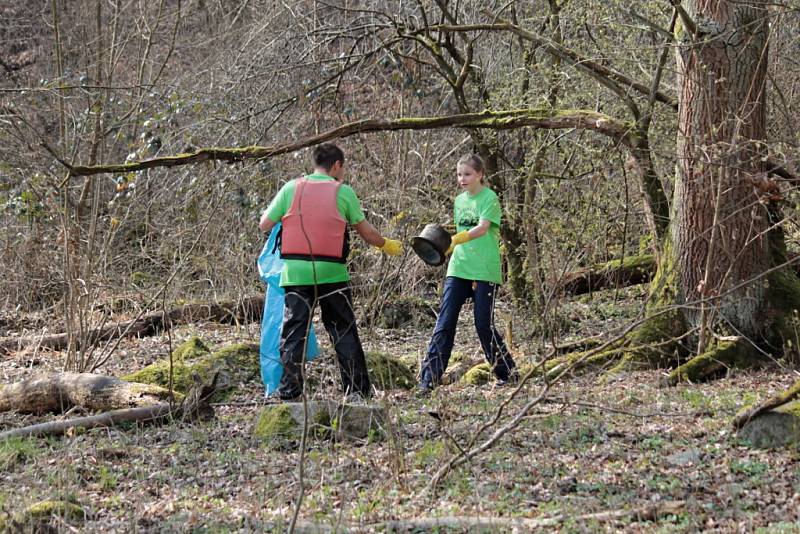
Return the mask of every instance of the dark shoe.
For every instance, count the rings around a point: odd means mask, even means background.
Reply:
[[[422,398],[429,397],[434,389],[432,384],[424,382],[418,384],[416,391],[416,396]]]
[[[501,379],[497,379],[496,385],[499,387],[512,386],[518,384],[520,380],[519,372],[515,369],[516,370],[511,371],[508,376],[505,380]]]
[[[283,402],[300,402],[302,399],[302,392],[288,392],[278,391],[278,398]]]

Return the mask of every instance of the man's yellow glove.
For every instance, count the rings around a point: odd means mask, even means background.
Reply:
[[[399,255],[402,251],[402,244],[400,241],[386,238],[384,238],[384,244],[378,248],[388,255],[393,256]]]
[[[451,255],[456,245],[460,245],[467,242],[471,240],[471,238],[469,235],[468,230],[464,230],[452,236],[451,240],[451,244],[446,253],[447,255]]]

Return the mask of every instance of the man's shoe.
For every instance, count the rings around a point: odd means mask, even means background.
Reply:
[[[422,382],[417,385],[416,391],[416,396],[422,398],[430,396],[433,390],[433,387],[430,383]]]
[[[302,399],[302,392],[291,392],[287,393],[279,391],[278,394],[278,398],[283,402],[300,402]]]
[[[516,369],[509,373],[508,377],[504,380],[499,378],[496,383],[498,387],[512,386],[518,384],[520,380],[519,372]]]

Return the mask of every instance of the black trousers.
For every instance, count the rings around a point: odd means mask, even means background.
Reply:
[[[336,353],[341,376],[342,388],[345,393],[358,393],[365,397],[371,396],[371,387],[364,352],[358,335],[350,288],[346,282],[336,283],[285,287],[285,304],[280,346],[281,359],[284,369],[279,388],[279,396],[284,399],[297,398],[303,391],[303,370],[305,346],[316,302],[320,305],[323,323],[328,333]]]

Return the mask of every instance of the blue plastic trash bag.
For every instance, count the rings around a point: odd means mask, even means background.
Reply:
[[[278,389],[283,372],[279,348],[284,306],[285,292],[279,285],[283,261],[280,256],[278,237],[281,225],[279,222],[273,229],[258,259],[258,266],[260,278],[266,285],[265,305],[261,328],[260,355],[260,361],[262,380],[266,389],[266,395],[270,395]],[[313,326],[310,329],[306,350],[306,360],[310,361],[319,354],[319,349]]]

